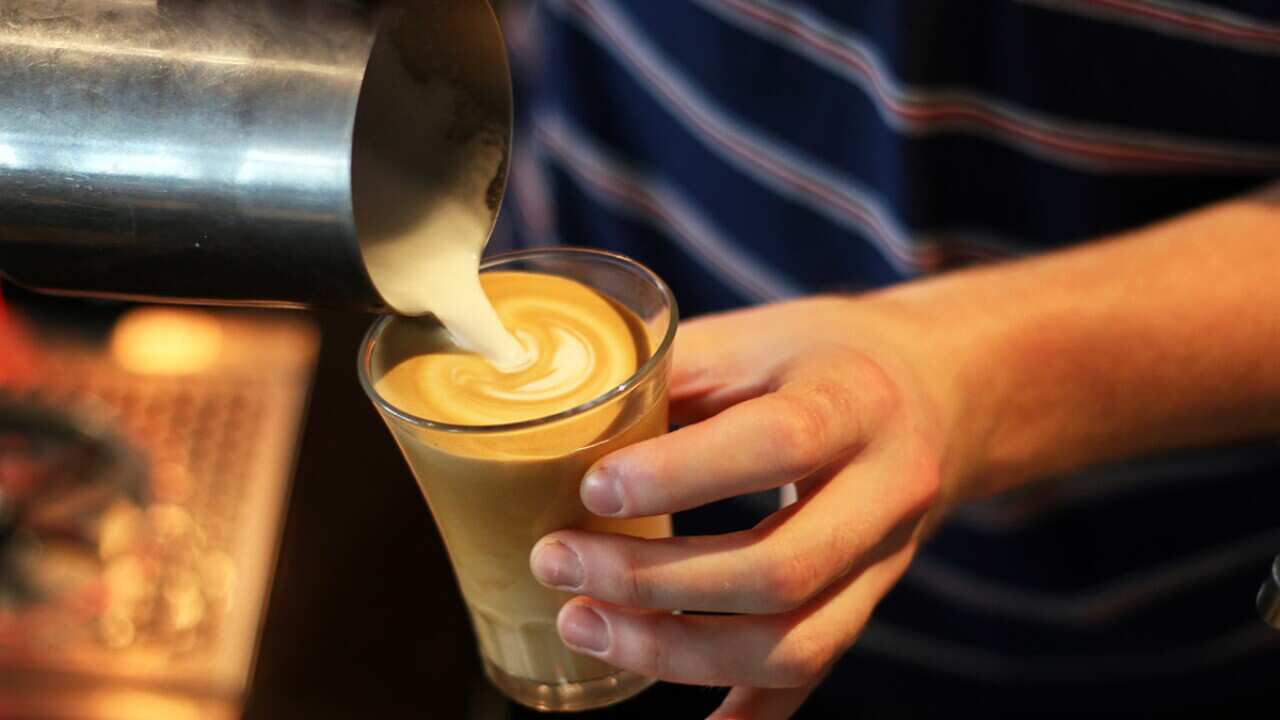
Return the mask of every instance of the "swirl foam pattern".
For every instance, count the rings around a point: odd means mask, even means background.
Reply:
[[[517,338],[527,354],[522,364],[501,368],[448,342],[396,364],[379,383],[379,391],[398,405],[428,419],[456,425],[479,426],[513,423],[549,416],[593,400],[631,377],[649,353],[643,324],[632,314],[581,283],[557,276],[514,272],[483,273],[480,280],[503,325]]]

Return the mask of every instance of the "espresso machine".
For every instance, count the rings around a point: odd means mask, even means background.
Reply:
[[[0,6],[0,287],[20,286],[40,294],[92,298],[126,310],[99,348],[58,336],[41,339],[38,380],[18,390],[0,385],[0,716],[79,717],[231,717],[250,678],[319,341],[308,315],[136,306],[136,302],[255,308],[331,307],[378,313],[399,309],[369,255],[412,263],[421,239],[411,231],[442,208],[463,209],[492,227],[505,190],[512,131],[511,80],[494,11],[482,0],[355,2],[341,0],[24,0]]]

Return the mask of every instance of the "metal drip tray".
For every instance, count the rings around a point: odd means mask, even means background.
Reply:
[[[38,388],[21,396],[0,393],[0,715],[55,717],[206,717],[234,711],[246,687],[269,588],[317,340],[309,321],[294,315],[167,312],[171,318],[194,318],[217,330],[215,350],[197,368],[170,361],[138,365],[128,355],[147,340],[97,347],[53,340],[39,347],[42,375]]]

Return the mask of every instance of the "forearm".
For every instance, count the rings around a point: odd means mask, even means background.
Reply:
[[[940,355],[933,361],[948,363],[950,404],[957,427],[953,467],[962,497],[987,494],[1030,480],[1140,453],[1280,434],[1280,193],[1275,191],[1230,201],[1106,241],[1026,261],[958,273],[906,288],[898,297],[907,304],[939,309]]]

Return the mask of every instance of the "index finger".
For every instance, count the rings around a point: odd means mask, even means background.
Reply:
[[[839,377],[817,376],[791,380],[774,391],[732,406],[704,421],[623,449],[603,458],[587,475],[580,488],[585,507],[599,515],[619,517],[644,516],[684,510],[729,497],[775,488],[805,477],[837,459],[853,454],[881,423],[893,404],[891,387],[876,373],[864,367],[846,369]]]

